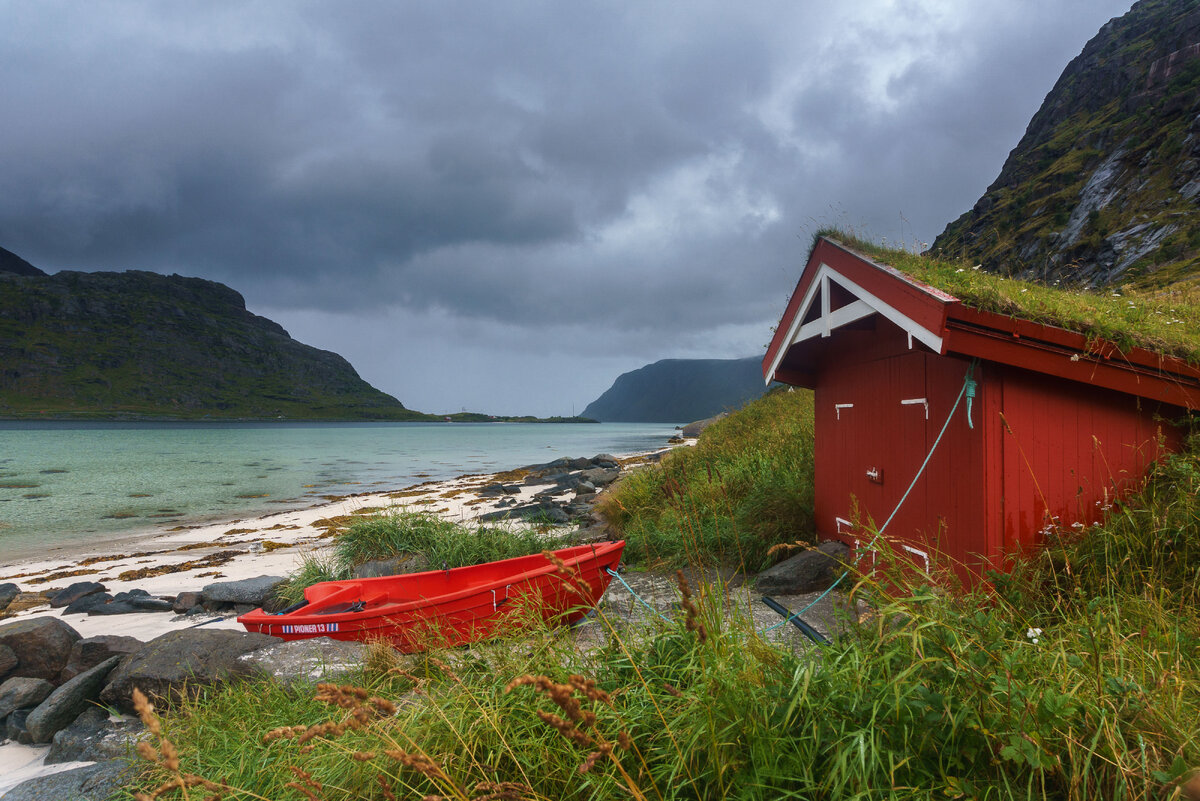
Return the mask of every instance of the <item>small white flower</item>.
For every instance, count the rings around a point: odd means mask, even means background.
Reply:
[[[981,265],[979,264],[976,265],[972,267],[973,270],[977,270],[981,269]]]
[[[1043,632],[1043,630],[1039,628],[1028,628],[1026,634],[1027,638],[1034,644],[1039,643],[1039,638]]]
[[[957,275],[957,273],[961,273],[965,272],[965,268],[959,268],[955,271]]]

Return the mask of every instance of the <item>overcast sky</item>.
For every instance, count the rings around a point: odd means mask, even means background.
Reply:
[[[980,196],[1065,66],[1108,19],[1126,12],[1130,0],[869,0],[756,2],[490,2],[219,2],[0,1],[0,244],[47,271],[142,269],[210,278],[239,289],[251,310],[276,320],[303,342],[342,353],[365,379],[417,410],[552,414],[579,412],[621,373],[661,358],[760,356],[799,274],[814,229],[832,223],[887,242],[927,243]]]

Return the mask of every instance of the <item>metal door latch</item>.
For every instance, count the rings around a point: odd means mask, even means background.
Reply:
[[[866,476],[872,483],[881,484],[883,483],[883,473],[882,469],[875,467],[869,467],[866,472]]]

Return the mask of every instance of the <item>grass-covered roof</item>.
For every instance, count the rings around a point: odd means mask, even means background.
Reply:
[[[831,228],[817,233],[864,255],[874,261],[895,268],[917,280],[955,296],[968,307],[1050,325],[1081,333],[1090,338],[1111,341],[1123,350],[1140,347],[1200,364],[1200,288],[1194,284],[1179,284],[1147,291],[1130,287],[1111,287],[1101,291],[1080,290],[1008,278],[988,272],[968,262],[937,259],[902,249],[884,247]]]

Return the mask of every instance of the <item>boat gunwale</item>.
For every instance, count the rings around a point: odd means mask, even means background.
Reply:
[[[472,585],[459,590],[405,601],[388,602],[361,610],[330,613],[313,612],[304,607],[285,614],[271,614],[259,607],[238,617],[239,622],[255,625],[303,625],[327,623],[343,623],[381,619],[422,610],[432,610],[476,594],[485,594],[505,585],[511,586],[529,582],[558,570],[558,566],[548,560],[544,564],[519,573]],[[416,573],[328,582],[321,583],[346,585],[333,592],[367,585],[399,582],[416,583],[422,577],[488,567],[535,557],[542,554],[532,554],[503,560],[442,570],[433,570]],[[585,560],[598,561],[614,551],[619,553],[625,544],[623,539],[572,546],[551,552],[557,554],[565,550],[584,549],[578,554],[562,560],[569,567],[576,567]]]

